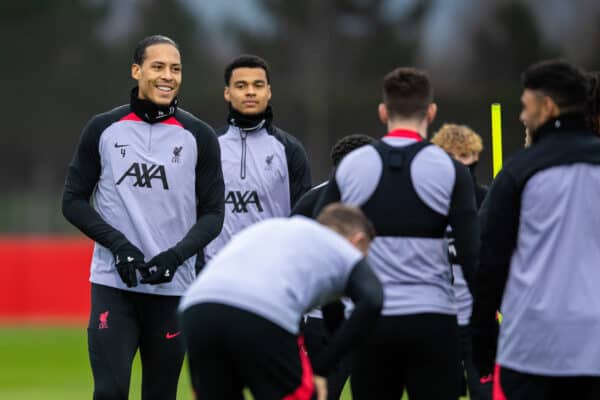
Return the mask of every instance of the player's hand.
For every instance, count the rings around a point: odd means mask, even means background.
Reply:
[[[122,281],[129,287],[133,287],[137,286],[137,282],[136,269],[144,263],[144,255],[138,248],[130,243],[120,246],[114,253],[116,268]]]
[[[484,330],[478,330],[474,329],[472,333],[472,339],[473,353],[472,355],[475,366],[481,377],[485,377],[493,373],[495,363],[498,334],[498,323],[493,323],[495,324],[488,329]]]
[[[327,400],[328,391],[327,390],[327,382],[326,378],[323,377],[318,375],[314,375],[313,379],[316,397],[317,400]]]
[[[149,261],[138,268],[143,277],[140,283],[149,284],[157,284],[171,282],[176,271],[176,269],[183,263],[172,248],[158,254]]]

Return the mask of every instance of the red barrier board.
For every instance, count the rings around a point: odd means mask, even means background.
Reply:
[[[89,313],[90,297],[89,269],[94,242],[86,238],[76,237],[29,236],[0,237],[0,320],[15,322],[44,322],[85,321]]]

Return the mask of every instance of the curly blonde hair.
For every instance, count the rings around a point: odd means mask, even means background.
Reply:
[[[431,142],[437,145],[447,152],[457,153],[478,154],[483,150],[483,146],[481,137],[469,127],[465,125],[451,124],[444,124],[432,137]]]

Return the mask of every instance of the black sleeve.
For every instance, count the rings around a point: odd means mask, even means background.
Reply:
[[[342,325],[345,320],[345,307],[341,300],[338,299],[322,307],[321,308],[323,316],[323,321],[328,335],[334,334]]]
[[[329,347],[321,354],[317,358],[314,363],[314,370],[317,375],[326,376],[352,347],[357,345],[367,332],[373,328],[380,315],[383,304],[383,290],[380,282],[370,268],[366,260],[362,259],[353,269],[346,288],[346,294],[354,301],[355,307],[350,317],[342,326],[333,337]]]
[[[181,260],[186,260],[200,251],[221,232],[224,219],[224,184],[219,143],[214,130],[208,125],[199,120],[195,119],[192,128],[197,140],[198,150],[198,157],[196,170],[197,221],[183,239],[175,245],[174,250]]]
[[[448,218],[454,240],[454,246],[456,250],[456,256],[455,260],[462,268],[466,281],[471,293],[474,293],[475,275],[477,264],[480,239],[475,196],[473,181],[468,169],[463,165],[454,161],[456,174],[455,184],[452,195]]]
[[[306,153],[301,144],[298,142],[293,146],[289,146],[291,147],[288,159],[289,181],[290,186],[291,206],[293,207],[301,197],[305,193],[312,187],[311,178],[311,173]]]
[[[313,210],[312,218],[316,218],[319,214],[327,205],[341,200],[341,193],[335,177],[335,171],[334,171],[331,178],[326,185],[322,191],[319,197]]]
[[[128,242],[127,238],[119,231],[104,221],[90,203],[91,196],[99,179],[101,171],[101,164],[99,150],[99,142],[102,132],[112,123],[126,113],[118,109],[109,113],[98,115],[91,119],[83,130],[74,156],[69,165],[62,198],[62,212],[66,219],[94,241],[109,249],[114,253],[119,247]]]
[[[309,218],[313,218],[313,212],[315,208],[317,202],[320,196],[323,192],[326,187],[326,182],[322,185],[313,188],[307,192],[300,198],[291,211],[291,215],[301,215]]]
[[[518,232],[521,201],[520,192],[514,179],[506,169],[496,177],[480,210],[481,234],[480,263],[476,278],[476,291],[474,295],[472,322],[474,333],[484,338],[488,337],[488,342],[495,342],[492,337],[497,329],[496,312],[500,307],[503,293],[508,276],[511,258],[515,248]]]

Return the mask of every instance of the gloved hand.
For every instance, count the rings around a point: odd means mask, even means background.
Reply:
[[[170,282],[175,274],[176,270],[182,263],[178,256],[173,249],[169,249],[160,253],[154,257],[148,262],[138,268],[143,278],[140,283],[149,284],[157,284]]]
[[[129,287],[133,287],[137,286],[137,282],[136,269],[140,266],[144,264],[144,255],[138,248],[130,243],[127,243],[119,247],[114,253],[116,268],[123,282]]]

